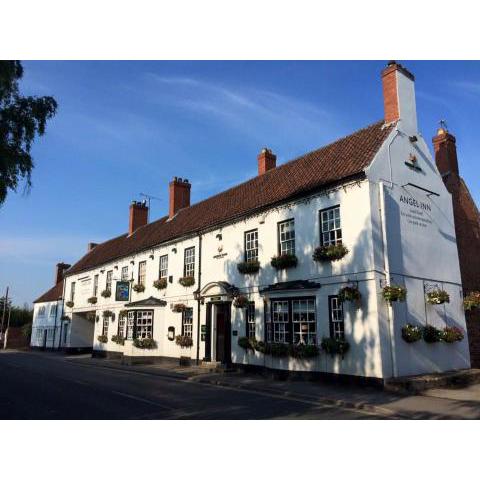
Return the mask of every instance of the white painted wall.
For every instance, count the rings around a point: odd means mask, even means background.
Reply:
[[[47,348],[58,348],[60,341],[60,335],[63,311],[63,301],[55,301],[53,302],[34,303],[34,307],[32,327],[32,334],[30,344],[31,347],[43,348],[45,346],[44,337],[44,333],[47,332],[46,345]],[[56,306],[56,313],[53,315],[52,306]],[[45,313],[41,313],[43,308]]]

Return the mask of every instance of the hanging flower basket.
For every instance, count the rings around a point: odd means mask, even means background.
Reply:
[[[157,290],[165,289],[167,286],[167,280],[166,278],[162,278],[154,281],[153,284],[154,288],[159,289]]]
[[[272,257],[271,262],[272,267],[278,270],[293,268],[297,266],[298,262],[296,255],[292,254],[283,254]]]
[[[442,341],[443,341],[447,343],[452,343],[463,340],[464,336],[463,332],[460,328],[456,327],[451,327],[445,326],[442,332]]]
[[[136,338],[133,343],[136,348],[145,349],[155,349],[157,348],[157,344],[155,340],[151,338],[147,338],[139,339],[141,338]]]
[[[428,325],[423,328],[423,338],[426,343],[434,343],[438,342],[442,340],[443,332],[435,327],[431,325]]]
[[[108,298],[111,297],[111,290],[107,289],[106,289],[101,292],[101,296],[104,298]]]
[[[340,302],[350,301],[351,302],[356,302],[360,301],[361,297],[361,296],[360,292],[358,288],[354,286],[348,286],[341,288],[338,293],[338,297]]]
[[[71,320],[69,316],[67,315],[62,315],[61,320],[64,321],[69,321]],[[88,316],[87,317],[88,319]]]
[[[115,316],[114,315],[114,313],[110,310],[105,310],[102,312],[103,316],[103,317],[107,318]]]
[[[335,339],[337,338],[324,337],[321,343],[321,347],[324,351],[332,356],[332,357],[336,355],[340,355],[343,360],[345,353],[347,353],[350,347],[349,343],[345,340]]]
[[[409,343],[413,343],[421,339],[423,331],[422,327],[413,325],[411,324],[407,324],[402,327],[402,337],[405,342]]]
[[[180,304],[174,304],[172,308],[172,311],[177,313],[181,313],[185,311],[187,307],[185,304],[184,304],[178,303]]]
[[[177,335],[175,338],[176,344],[180,346],[182,348],[191,348],[193,345],[193,339],[189,336],[181,335]]]
[[[336,261],[341,259],[349,253],[349,249],[342,244],[334,244],[336,245],[321,246],[317,247],[314,251],[313,256],[313,260],[317,262]]]
[[[192,276],[184,276],[186,277],[182,277],[178,280],[179,284],[180,284],[185,287],[189,287],[195,284],[195,278]]]
[[[238,340],[238,346],[246,350],[246,351],[250,350],[255,351],[255,339],[254,339],[247,337],[240,337]]]
[[[260,269],[260,262],[257,260],[253,261],[251,261],[241,262],[237,264],[237,268],[240,274],[253,274],[257,273]]]
[[[234,307],[239,308],[245,308],[248,306],[249,300],[245,295],[240,295],[235,298],[233,303]]]
[[[69,308],[73,308],[74,304],[74,302],[72,301],[68,301],[64,304]]]
[[[250,339],[250,341],[253,346],[255,350],[261,353],[265,353],[266,349],[266,344],[262,341],[258,341],[255,339]]]
[[[291,345],[289,349],[289,355],[294,358],[301,359],[313,358],[319,355],[320,351],[317,345],[307,344],[298,344],[296,345]]]
[[[96,304],[97,302],[97,297],[95,296],[91,296],[93,297],[88,298],[87,302],[91,304]]]
[[[113,335],[111,338],[111,340],[115,343],[119,345],[124,345],[125,339],[123,336],[119,335]]]
[[[470,311],[476,309],[480,309],[480,292],[476,291],[469,293],[464,299],[464,308],[466,311]]]
[[[135,292],[139,293],[144,292],[145,288],[146,287],[142,284],[134,284],[132,288]]]
[[[396,302],[401,302],[405,301],[407,294],[407,289],[401,286],[397,285],[388,285],[383,288],[383,297],[385,301],[389,303]]]
[[[124,309],[123,309],[119,311],[119,318],[122,318],[127,316],[128,312],[128,310]]]
[[[274,357],[285,357],[289,355],[289,346],[288,344],[280,343],[269,343],[265,345],[265,352],[263,353],[271,355]]]
[[[428,304],[437,305],[447,303],[451,302],[450,301],[450,297],[448,293],[444,290],[438,289],[436,289],[431,291],[426,294],[426,300]]]
[[[105,335],[99,335],[97,338],[100,343],[107,343],[108,341],[108,337]]]

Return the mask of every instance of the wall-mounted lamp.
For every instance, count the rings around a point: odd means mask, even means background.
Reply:
[[[172,251],[175,255],[177,253],[177,249],[178,248],[174,247],[173,246]]]
[[[118,265],[115,265],[114,268],[116,270],[118,270]]]
[[[418,141],[418,140],[417,136],[413,135],[414,136],[409,136],[409,139],[411,143],[414,143]]]
[[[219,241],[222,240],[222,234],[220,233],[216,235],[216,237]]]
[[[133,261],[132,259],[130,262],[131,265],[134,265],[135,263],[134,259]]]
[[[103,269],[101,269],[100,272],[102,274],[106,271]]]
[[[154,259],[154,254],[150,254],[149,257],[150,259]]]

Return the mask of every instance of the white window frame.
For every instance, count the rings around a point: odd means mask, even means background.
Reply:
[[[112,292],[113,271],[113,270],[110,270],[106,272],[106,290]]]
[[[245,310],[246,322],[246,334],[247,338],[251,338],[256,339],[256,317],[255,302],[249,302]]]
[[[195,275],[195,246],[187,248],[184,251],[184,277],[194,277]]]
[[[166,278],[168,277],[168,255],[169,254],[160,256],[159,261],[159,279]]]
[[[109,319],[108,317],[103,317],[102,330],[102,335],[103,335],[108,337]]]
[[[153,310],[139,310],[135,312],[135,338],[143,339],[148,338],[153,338]]]
[[[46,314],[46,307],[43,305],[39,307],[38,312],[38,316],[40,317],[44,317]]]
[[[96,274],[93,279],[93,296],[96,297],[98,293],[98,286],[99,276],[100,275]]]
[[[49,317],[54,318],[56,317],[57,311],[57,304],[51,304],[50,307],[49,313]]]
[[[330,333],[331,337],[340,340],[345,340],[345,321],[344,316],[343,303],[339,300],[338,296],[329,296],[329,306],[330,328]]]
[[[127,266],[123,266],[121,272],[121,281],[128,281],[129,279],[129,267]]]
[[[292,307],[292,317],[293,333],[292,344],[306,344],[315,345],[317,344],[316,311],[315,299],[311,298],[307,299],[291,299]]]
[[[186,308],[182,313],[182,335],[188,337],[193,338],[193,308]]]
[[[255,230],[246,231],[244,235],[245,249],[245,261],[248,262],[258,261],[258,229],[253,229]]]
[[[138,284],[141,285],[145,286],[146,284],[146,260],[139,262],[138,267]]]
[[[295,221],[293,218],[278,223],[278,231],[279,253],[280,255],[289,254],[295,255]]]
[[[322,246],[326,246],[340,244],[342,243],[342,232],[341,223],[340,206],[338,205],[320,211],[320,240]]]
[[[289,301],[280,299],[278,300],[272,300],[272,329],[273,339],[272,339],[274,343],[290,343],[290,314]]]
[[[71,284],[70,295],[70,301],[72,301],[73,303],[75,296],[75,290],[76,282],[72,282]]]

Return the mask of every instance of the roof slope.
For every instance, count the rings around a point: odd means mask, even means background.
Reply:
[[[130,255],[162,243],[248,214],[272,205],[295,198],[312,191],[362,173],[370,163],[392,129],[394,125],[385,126],[383,120],[324,147],[306,154],[239,185],[179,211],[171,221],[164,217],[136,230],[130,237],[126,234],[100,244],[82,258],[65,273],[68,275],[90,269],[114,259]]]
[[[56,301],[62,298],[63,294],[63,280],[57,283],[57,284],[34,301],[33,303],[37,303],[50,302]]]

